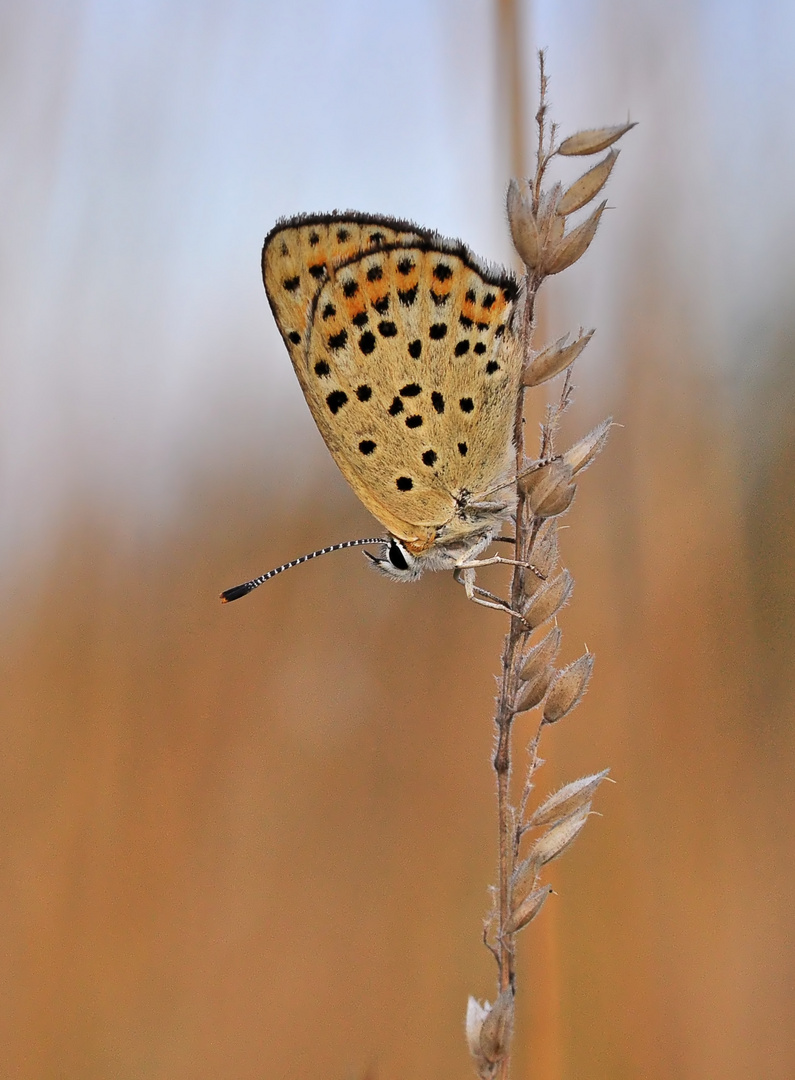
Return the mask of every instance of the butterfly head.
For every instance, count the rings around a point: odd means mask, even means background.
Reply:
[[[411,582],[417,580],[426,568],[422,556],[418,556],[411,553],[406,545],[395,537],[389,537],[384,542],[381,556],[373,555],[368,551],[363,552],[376,570],[393,580],[404,582]]]

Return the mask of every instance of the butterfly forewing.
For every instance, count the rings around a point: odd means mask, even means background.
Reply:
[[[514,407],[519,377],[519,356],[510,327],[516,289],[512,276],[485,268],[462,246],[395,221],[391,230],[383,221],[334,220],[324,224],[300,222],[270,236],[263,258],[268,293],[314,419],[340,469],[368,509],[397,537],[430,544],[440,529],[450,525],[463,496],[491,490],[509,468]],[[360,245],[352,253],[341,244]]]

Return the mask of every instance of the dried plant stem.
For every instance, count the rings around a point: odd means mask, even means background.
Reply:
[[[538,881],[544,866],[564,852],[587,822],[594,793],[608,770],[572,781],[531,810],[529,804],[541,760],[537,751],[544,726],[558,722],[576,707],[587,689],[594,657],[588,652],[561,669],[554,667],[562,636],[555,617],[571,596],[573,582],[567,570],[557,570],[557,518],[568,510],[576,490],[575,478],[594,460],[606,442],[611,420],[604,421],[562,455],[555,450],[560,419],[572,400],[571,366],[593,335],[582,331],[572,342],[567,335],[535,354],[532,345],[538,289],[546,278],[567,269],[585,253],[595,234],[605,203],[601,203],[580,225],[567,225],[569,215],[593,201],[606,182],[618,154],[614,149],[564,191],[560,182],[545,190],[543,184],[548,166],[555,156],[589,156],[608,148],[634,125],[580,131],[557,145],[556,125],[547,123],[547,79],[541,54],[536,167],[534,177],[510,181],[507,198],[508,219],[515,247],[525,266],[523,309],[519,318],[518,345],[523,355],[514,422],[516,492],[514,562],[510,593],[511,620],[502,651],[502,672],[495,716],[496,746],[493,761],[497,787],[499,867],[494,902],[482,936],[498,965],[498,995],[493,1005],[470,998],[467,1011],[467,1041],[480,1080],[507,1080],[510,1064],[514,1012],[515,936],[537,917],[551,889]],[[566,371],[557,405],[547,407],[537,459],[527,458],[524,431],[524,391]],[[529,744],[527,767],[518,806],[511,800],[512,734],[515,716],[540,709],[536,732]],[[531,645],[530,634],[547,624],[546,636]]]

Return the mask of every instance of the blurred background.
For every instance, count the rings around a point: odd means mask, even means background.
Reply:
[[[598,658],[586,703],[547,735],[540,792],[608,765],[617,783],[600,789],[597,816],[551,875],[558,894],[521,938],[516,1078],[791,1078],[795,1073],[793,662],[795,402],[795,197],[795,8],[781,0],[597,0],[254,3],[250,0],[7,0],[0,10],[0,251],[0,529],[1,645],[0,1074],[18,1078],[302,1078],[450,1080],[471,1074],[462,1031],[467,994],[494,999],[494,966],[479,937],[496,863],[491,721],[504,619],[467,602],[448,574],[402,588],[369,572],[357,551],[318,561],[225,608],[217,592],[317,546],[371,533],[374,526],[324,452],[268,309],[258,270],[262,237],[280,215],[342,208],[393,214],[463,239],[484,257],[511,262],[503,198],[510,174],[530,157],[537,92],[535,49],[546,46],[553,114],[563,132],[636,119],[609,185],[611,211],[584,260],[545,287],[543,339],[583,325],[598,332],[578,364],[566,435],[572,442],[609,413],[621,425],[580,487],[561,545],[578,587],[562,618],[565,662],[589,646]]]

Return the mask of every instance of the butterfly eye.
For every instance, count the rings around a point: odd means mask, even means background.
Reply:
[[[394,539],[390,544],[388,554],[389,560],[394,567],[404,571],[410,569],[401,548]]]

